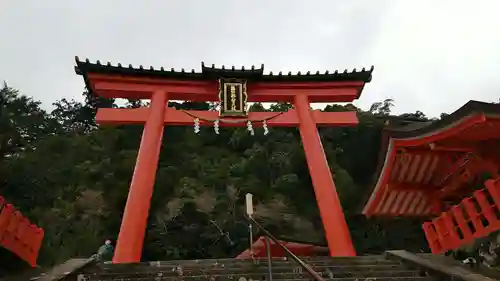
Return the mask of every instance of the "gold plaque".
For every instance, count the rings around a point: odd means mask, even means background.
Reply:
[[[246,80],[242,79],[231,79],[223,78],[219,80],[219,90],[220,112],[219,112],[221,117],[247,117],[246,106],[248,97],[247,93],[246,84]]]

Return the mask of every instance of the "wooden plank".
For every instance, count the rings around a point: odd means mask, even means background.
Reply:
[[[390,251],[386,251],[385,254],[387,258],[391,259],[395,259],[403,261],[404,263],[408,263],[421,269],[430,271],[439,275],[442,275],[450,277],[454,280],[471,281],[499,281],[498,279],[494,279],[480,274],[471,270],[460,264],[454,265],[451,263],[446,263],[442,262],[438,259],[432,259],[433,254],[429,258],[424,256],[420,256],[409,252],[404,250],[394,250]]]

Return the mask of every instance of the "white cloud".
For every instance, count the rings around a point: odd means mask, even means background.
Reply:
[[[496,51],[500,46],[500,18],[496,14],[500,7],[498,0],[412,1],[335,0],[314,1],[284,0],[239,2],[227,0],[118,1],[76,0],[40,2],[35,0],[11,1],[0,12],[0,79],[5,79],[24,93],[42,101],[47,108],[51,102],[64,97],[80,99],[83,83],[82,79],[73,72],[73,57],[77,55],[95,60],[190,69],[199,69],[201,60],[211,64],[246,65],[265,63],[266,71],[322,71],[375,65],[374,79],[357,103],[366,108],[373,102],[389,97],[395,98],[397,112],[421,110],[432,115],[452,111],[470,99],[493,101],[499,98],[500,79],[495,79],[500,66],[500,52]]]
[[[376,69],[373,83],[365,94],[366,100],[380,99],[384,94],[396,99],[397,111],[402,112],[414,111],[420,109],[432,115],[453,111],[471,99],[495,101],[500,97],[500,84],[497,79],[500,63],[500,18],[497,14],[500,7],[499,1],[396,1],[385,16],[380,32],[366,59],[375,63]]]

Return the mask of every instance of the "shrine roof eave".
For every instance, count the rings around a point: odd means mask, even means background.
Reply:
[[[366,192],[362,207],[363,213],[366,214],[367,208],[371,198],[377,190],[377,187],[380,185],[381,179],[384,175],[384,170],[390,166],[387,161],[389,155],[397,149],[403,147],[394,145],[394,140],[414,140],[423,139],[441,132],[453,129],[459,125],[465,123],[469,117],[480,114],[486,116],[498,116],[500,112],[500,104],[494,103],[489,103],[471,100],[454,112],[436,121],[420,122],[415,122],[404,126],[393,128],[384,128],[382,132],[382,137],[380,151],[376,170],[371,188]]]
[[[87,79],[88,74],[92,73],[95,74],[118,75],[122,76],[166,79],[187,80],[200,81],[213,80],[221,77],[232,78],[243,78],[253,82],[360,82],[367,83],[371,81],[374,67],[367,69],[363,68],[360,70],[353,69],[352,71],[345,70],[342,72],[337,71],[321,73],[318,71],[315,73],[308,72],[304,73],[299,72],[297,73],[288,72],[286,75],[281,72],[276,74],[270,73],[264,75],[264,64],[257,68],[253,66],[249,69],[232,67],[227,69],[226,67],[216,68],[214,64],[211,67],[207,66],[202,62],[201,72],[198,72],[193,69],[189,71],[182,69],[180,70],[150,67],[145,69],[141,64],[138,68],[131,65],[125,67],[120,64],[113,65],[109,62],[103,65],[100,61],[90,62],[88,58],[82,61],[77,57],[75,57],[76,62],[75,71],[78,75],[83,75],[87,86],[90,89]]]
[[[434,132],[450,127],[454,123],[456,123],[469,116],[476,113],[482,113],[486,115],[498,115],[500,112],[500,103],[489,103],[471,100],[454,112],[436,121],[420,122],[411,123],[405,126],[385,129],[387,133],[384,137],[388,138],[403,139],[423,137]]]

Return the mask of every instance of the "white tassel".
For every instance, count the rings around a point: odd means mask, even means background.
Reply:
[[[214,123],[214,130],[217,135],[221,134],[220,133],[219,128],[219,120],[215,120]]]
[[[266,120],[264,120],[263,123],[264,135],[267,135],[269,132]]]
[[[249,134],[253,136],[254,135],[254,131],[251,121],[247,121],[247,130],[251,133]]]
[[[194,133],[197,134],[200,132],[200,127],[199,120],[200,122],[199,118],[195,118],[194,121]]]

